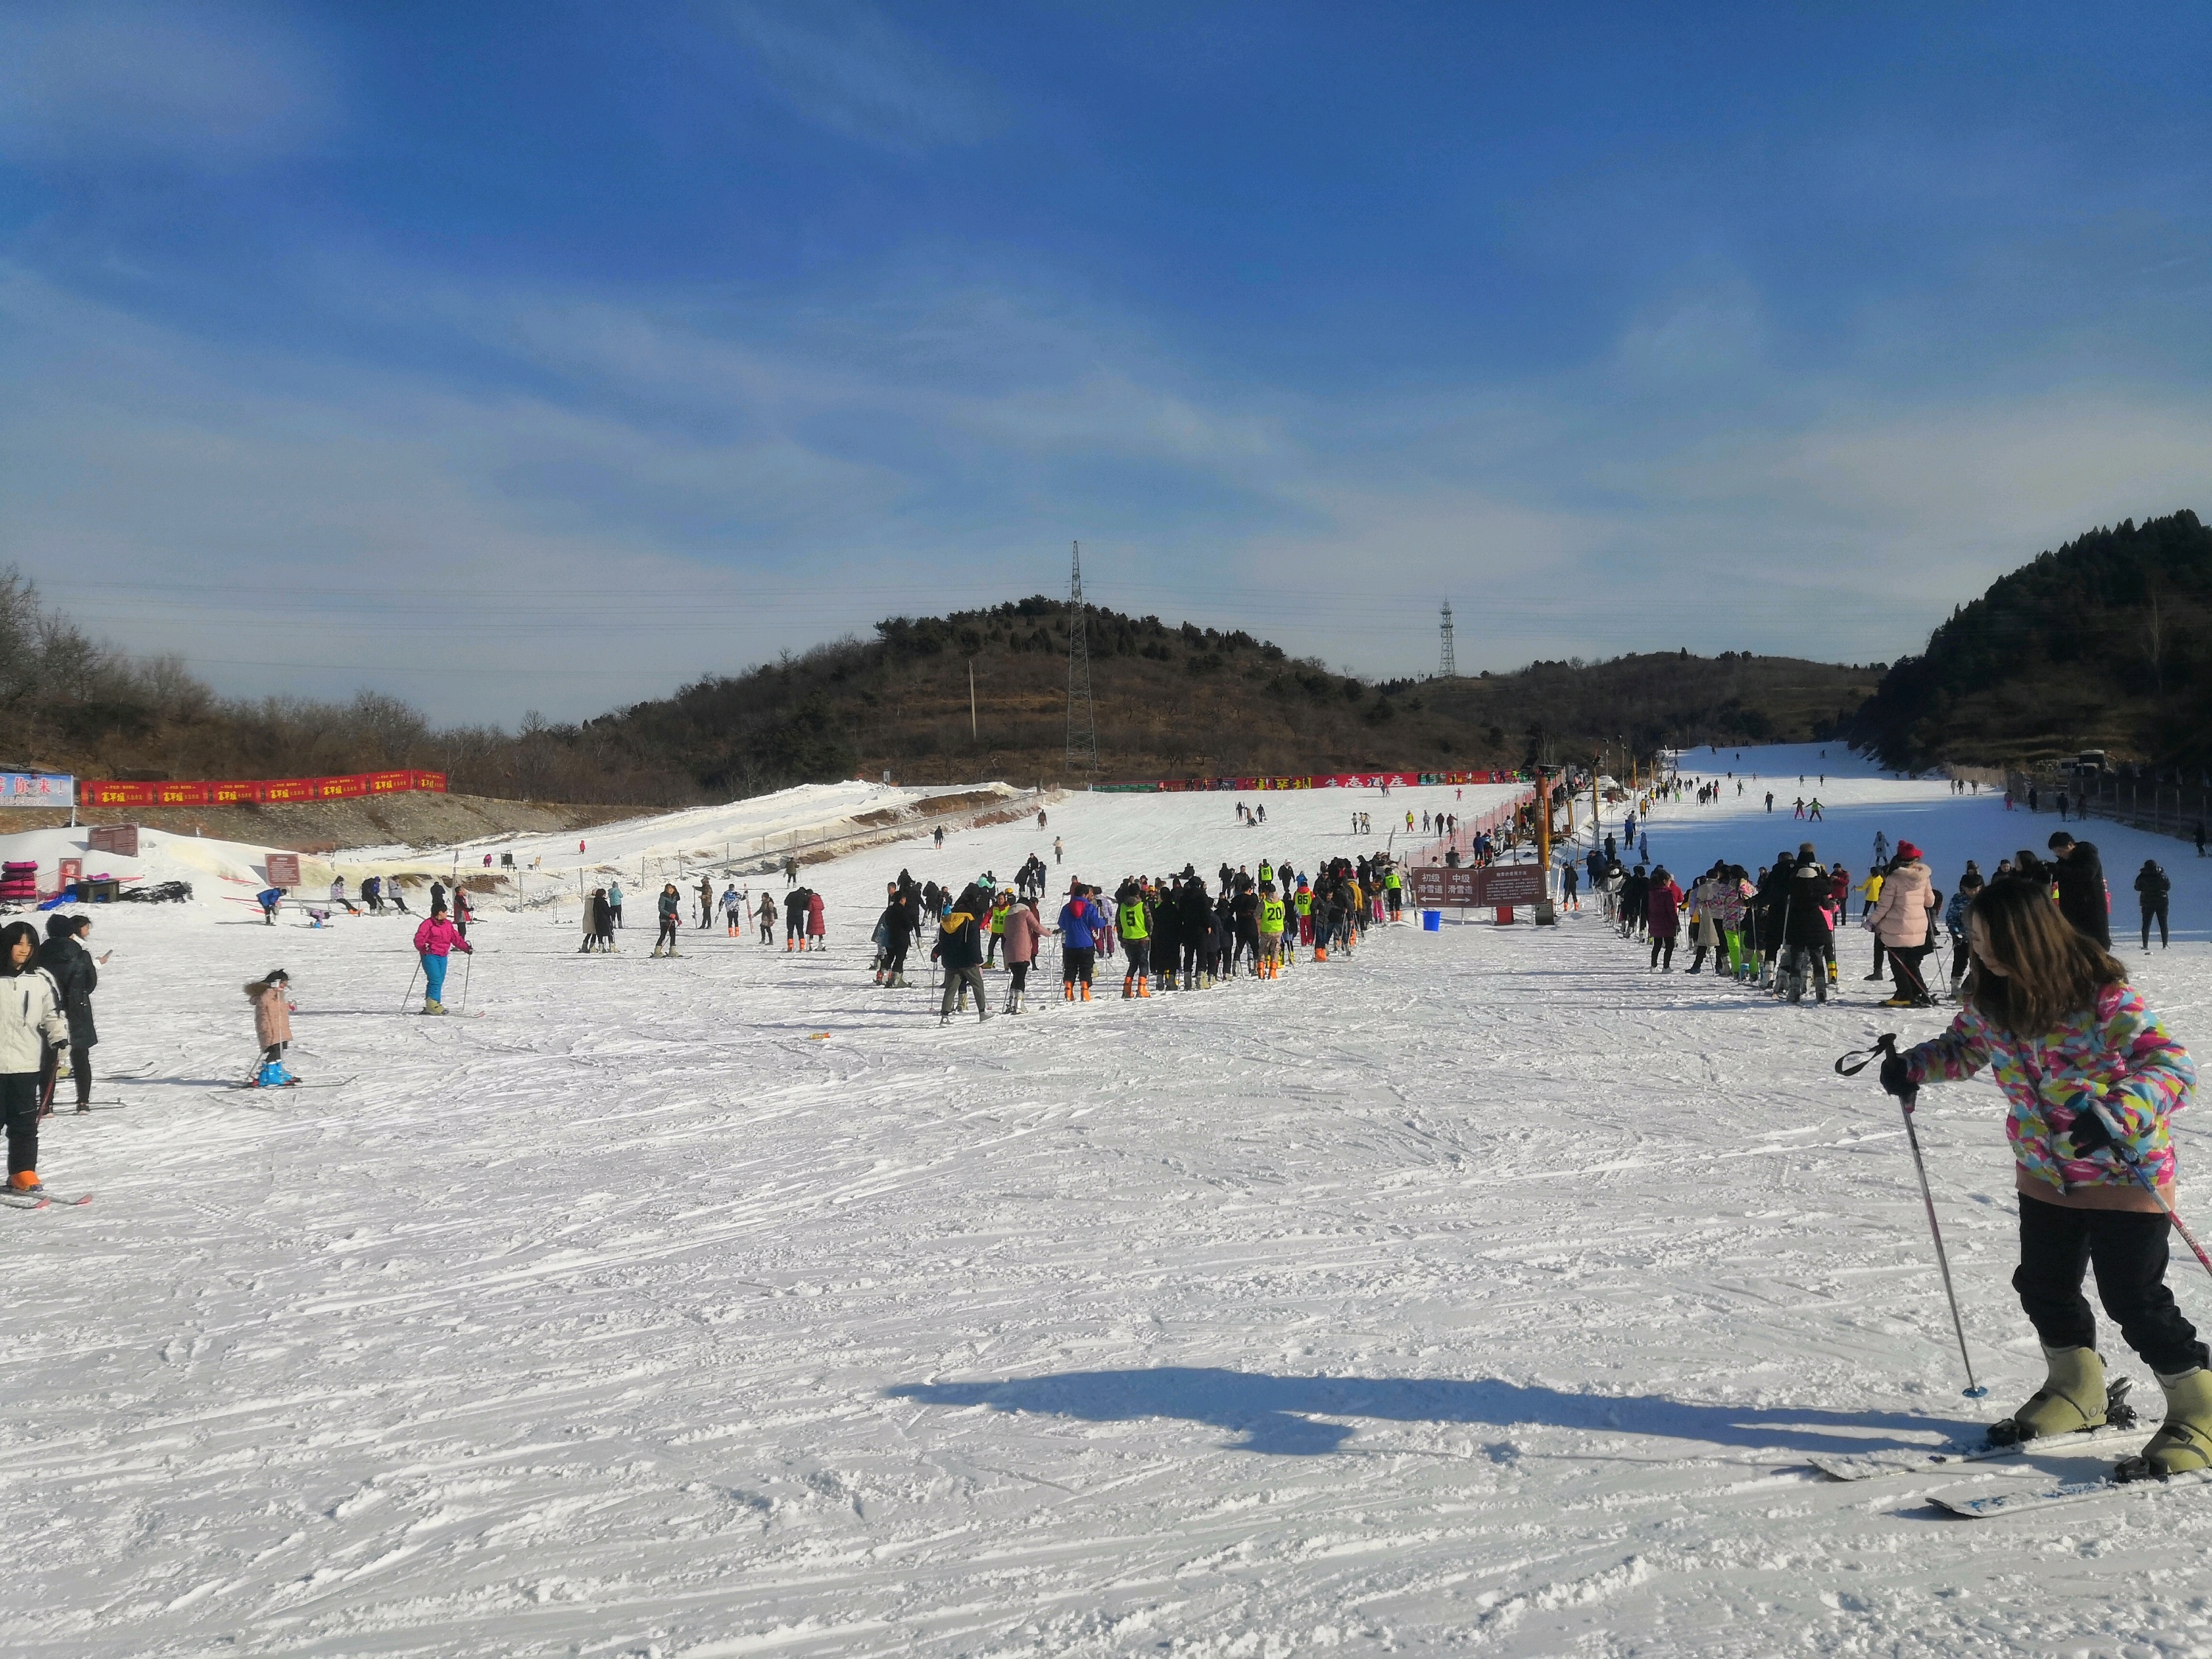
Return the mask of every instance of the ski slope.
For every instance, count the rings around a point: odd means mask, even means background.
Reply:
[[[1811,1455],[1936,1443],[2003,1412],[2040,1378],[2033,1335],[2014,1304],[2012,1178],[1993,1085],[1929,1090],[1919,1114],[1975,1356],[1991,1397],[1967,1401],[1893,1106],[1829,1061],[1881,1029],[1917,1037],[1939,1017],[1876,1011],[1852,933],[1840,1004],[1786,1009],[1705,977],[1655,976],[1587,910],[1558,927],[1385,929],[1351,958],[1132,1006],[1118,999],[939,1029],[932,996],[873,989],[865,946],[884,884],[901,869],[956,882],[1066,841],[1056,881],[1353,852],[1348,811],[1481,810],[1477,789],[1268,796],[1269,826],[1240,829],[1224,797],[1071,796],[1031,823],[871,850],[807,870],[829,902],[832,948],[805,957],[694,932],[678,961],[649,961],[635,904],[623,955],[578,956],[574,918],[486,909],[447,996],[483,1018],[407,1018],[404,922],[266,928],[216,910],[100,911],[102,1070],[147,1070],[94,1091],[119,1109],[51,1121],[41,1169],[86,1209],[0,1214],[9,1288],[0,1642],[10,1655],[1288,1654],[1462,1650],[1504,1654],[2205,1653],[2212,1499],[2156,1491],[2004,1522],[1940,1519],[1928,1495],[2016,1483],[1999,1465],[1846,1486],[1809,1473]],[[1815,841],[1860,870],[1876,825],[1926,848],[1941,886],[2057,824],[1858,769],[1831,772]],[[2172,950],[2124,953],[2185,1042],[2212,1048],[2207,882],[2185,846],[2094,826],[2116,886],[2154,849],[2176,878]],[[1808,832],[1746,803],[1662,811],[1651,850],[1680,873],[1727,854],[1754,866]],[[321,1086],[273,1096],[223,1091],[252,1058],[242,981],[276,964],[295,975],[295,1069]],[[2196,1113],[2179,1126],[2185,1212],[2212,1149]],[[2173,1274],[2185,1310],[2212,1325],[2212,1288],[2184,1255]],[[1743,766],[1794,777],[1813,751],[1744,750]]]

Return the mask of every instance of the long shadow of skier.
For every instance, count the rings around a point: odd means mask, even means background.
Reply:
[[[1288,1456],[1334,1453],[1356,1431],[1350,1425],[1312,1419],[1339,1416],[1395,1421],[1477,1424],[1501,1428],[1533,1425],[1668,1437],[1689,1443],[1798,1453],[1871,1451],[1901,1443],[1889,1436],[1935,1433],[1949,1439],[1969,1425],[1921,1413],[1692,1404],[1657,1396],[1585,1395],[1486,1379],[1419,1379],[1343,1376],[1289,1377],[1212,1368],[1165,1367],[1148,1370],[1079,1372],[995,1381],[900,1385],[885,1390],[886,1396],[929,1405],[1056,1415],[1099,1423],[1168,1417],[1209,1425],[1242,1436],[1230,1449]]]

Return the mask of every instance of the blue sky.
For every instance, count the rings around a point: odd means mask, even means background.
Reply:
[[[0,550],[93,628],[134,650],[180,650],[225,690],[340,695],[371,684],[453,720],[578,716],[905,614],[1063,589],[1073,538],[1099,603],[1254,630],[1363,673],[1432,669],[1437,600],[1455,602],[1462,669],[1674,646],[1888,659],[1997,574],[2092,525],[2212,504],[2212,102],[2202,94],[2212,13],[2172,8],[793,5],[43,5],[0,9]]]

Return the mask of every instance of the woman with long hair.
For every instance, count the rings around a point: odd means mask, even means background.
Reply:
[[[2192,1062],[2104,947],[2069,923],[2041,881],[1993,880],[1970,905],[1967,918],[1973,964],[1962,1008],[1945,1034],[1885,1061],[1881,1084],[1908,1105],[1921,1083],[1967,1078],[1990,1066],[2010,1103],[2007,1129],[2014,1155],[2021,1257],[2013,1281],[2047,1358],[2047,1380],[2023,1407],[1990,1430],[1993,1442],[2009,1443],[2096,1426],[2106,1421],[2108,1392],[2091,1309],[2081,1292],[2085,1269],[2094,1264],[2100,1301],[2128,1343],[2152,1368],[2166,1396],[2166,1419],[2141,1454],[2120,1465],[2124,1480],[2212,1468],[2212,1358],[2165,1284],[2176,1162],[2167,1119],[2188,1103],[2196,1079]],[[2137,1167],[2155,1184],[2166,1204],[2136,1180]]]

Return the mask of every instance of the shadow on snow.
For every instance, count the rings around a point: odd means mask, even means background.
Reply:
[[[1165,1417],[1206,1424],[1243,1437],[1230,1449],[1276,1455],[1319,1455],[1340,1450],[1356,1429],[1316,1418],[1334,1417],[1511,1427],[1537,1425],[1661,1437],[1692,1443],[1802,1453],[1871,1451],[1893,1443],[1881,1433],[1956,1436],[1965,1425],[1911,1412],[1850,1413],[1804,1408],[1692,1404],[1650,1395],[1604,1396],[1487,1380],[1282,1376],[1216,1368],[1164,1367],[1148,1370],[1078,1372],[998,1381],[906,1384],[885,1390],[887,1397],[948,1407],[986,1407],[1006,1413],[1036,1413],[1103,1423]]]

